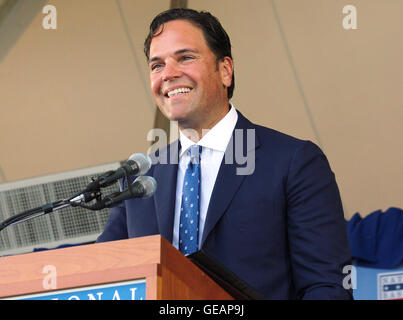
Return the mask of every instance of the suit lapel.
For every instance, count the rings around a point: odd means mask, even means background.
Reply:
[[[174,215],[175,209],[176,188],[178,165],[178,151],[180,147],[179,142],[176,141],[160,151],[158,156],[159,162],[156,166],[154,172],[154,177],[157,182],[163,182],[157,186],[157,190],[154,197],[156,212],[160,234],[170,242],[172,242],[173,234]]]
[[[227,147],[224,158],[221,164],[212,193],[207,213],[206,220],[202,237],[201,247],[202,247],[206,239],[226,210],[230,204],[237,191],[247,175],[243,174],[239,174],[239,170],[242,165],[236,164],[240,154],[245,155],[249,152],[255,152],[259,145],[259,142],[255,133],[256,127],[244,117],[238,110],[238,120],[230,142]],[[248,143],[247,134],[247,130],[252,130],[248,133],[253,134],[254,143]]]

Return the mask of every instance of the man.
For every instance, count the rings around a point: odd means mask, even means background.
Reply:
[[[161,112],[170,120],[179,121],[180,139],[152,156],[157,163],[148,172],[158,181],[158,189],[151,199],[131,199],[112,210],[104,231],[98,239],[99,242],[156,234],[160,234],[186,255],[200,249],[233,272],[266,298],[271,299],[351,299],[351,293],[343,288],[343,267],[351,263],[341,202],[334,176],[323,153],[314,144],[251,123],[229,103],[234,87],[234,71],[229,38],[217,19],[208,13],[182,9],[174,9],[162,13],[153,20],[145,45],[145,51],[149,64],[152,93]],[[249,163],[235,161],[245,154]],[[169,159],[165,165],[161,159]]]

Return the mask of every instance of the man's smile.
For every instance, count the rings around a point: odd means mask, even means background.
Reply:
[[[174,87],[176,88],[171,88],[167,90],[165,90],[164,95],[165,97],[170,98],[175,96],[182,95],[189,93],[192,89],[193,88],[187,87]]]

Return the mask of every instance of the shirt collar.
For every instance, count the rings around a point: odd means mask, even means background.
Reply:
[[[235,126],[238,119],[238,115],[234,106],[230,103],[231,107],[228,113],[212,128],[207,132],[197,144],[204,147],[223,152],[225,152]],[[196,144],[188,138],[180,130],[179,138],[181,145],[180,158],[190,146]]]

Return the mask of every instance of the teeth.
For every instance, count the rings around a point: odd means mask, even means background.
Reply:
[[[167,97],[171,97],[181,93],[186,93],[191,91],[191,89],[187,88],[178,88],[176,89],[175,89],[171,91],[169,91],[167,95],[169,96]]]

